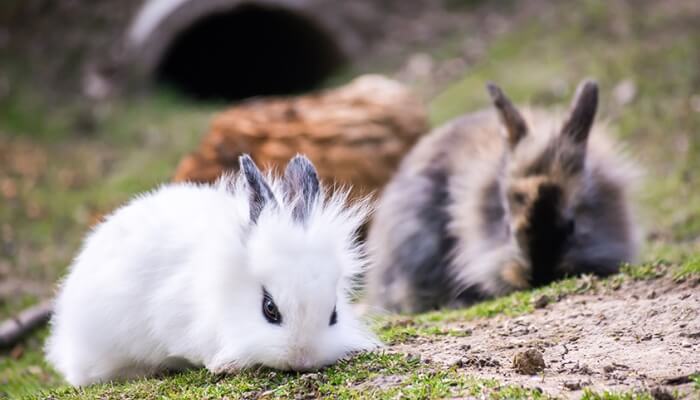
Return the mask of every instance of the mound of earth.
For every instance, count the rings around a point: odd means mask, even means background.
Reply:
[[[677,390],[680,395],[690,396],[694,389],[690,376],[700,371],[700,280],[696,279],[679,283],[667,278],[643,281],[633,281],[593,294],[570,295],[552,304],[542,304],[534,313],[518,317],[502,316],[449,325],[450,328],[470,333],[463,337],[446,336],[434,338],[419,337],[414,340],[390,347],[390,351],[413,354],[442,367],[456,367],[461,373],[484,378],[494,378],[504,385],[512,384],[539,389],[549,395],[578,398],[586,387],[596,391],[649,391],[657,397]],[[544,356],[545,370],[534,375],[524,375],[520,364],[525,352],[539,352]]]

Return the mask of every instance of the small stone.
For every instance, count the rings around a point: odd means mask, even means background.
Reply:
[[[513,367],[518,373],[526,375],[534,375],[544,370],[546,366],[542,353],[534,349],[528,349],[528,350],[515,354],[513,361]]]
[[[580,381],[566,381],[563,383],[563,387],[571,391],[574,391],[581,390],[582,386]]]
[[[574,369],[573,367],[572,371],[575,372],[585,375],[592,375],[593,373],[593,371],[587,365],[583,364],[584,365],[577,365]]]
[[[420,354],[414,353],[408,353],[410,354],[406,354],[406,360],[409,362],[420,362],[421,360],[421,358]]]

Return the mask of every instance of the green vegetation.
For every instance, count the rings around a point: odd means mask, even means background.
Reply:
[[[700,373],[696,374],[694,374],[691,378],[694,384],[694,388],[696,392],[700,392]]]
[[[543,399],[547,397],[534,390],[508,386],[503,387],[493,380],[483,380],[466,377],[457,373],[454,369],[436,370],[420,360],[396,354],[375,353],[359,355],[350,360],[343,360],[334,366],[313,374],[286,373],[267,370],[249,371],[225,378],[213,376],[203,371],[197,371],[173,375],[166,378],[154,378],[130,383],[97,386],[86,389],[65,388],[49,392],[49,396],[68,399],[81,398],[119,399],[123,398],[144,399],[171,398],[175,399],[239,397],[252,398],[270,398],[274,397],[293,398],[300,396],[304,398],[328,397],[342,399],[392,399],[397,397],[411,399],[438,398],[461,395],[487,395],[494,399],[524,398]],[[38,399],[47,394],[39,394]]]
[[[533,312],[535,301],[544,295],[552,299],[618,285],[626,279],[653,279],[667,275],[679,280],[700,276],[700,140],[700,34],[692,14],[662,12],[651,5],[614,6],[605,1],[587,1],[561,6],[535,22],[519,21],[511,32],[490,42],[486,54],[460,79],[429,102],[431,120],[436,125],[462,113],[489,105],[483,83],[497,81],[516,100],[538,106],[565,105],[581,77],[593,76],[602,84],[602,113],[647,171],[639,196],[649,239],[640,264],[624,266],[621,274],[604,280],[590,277],[566,279],[543,288],[515,293],[463,309],[384,318],[375,323],[381,338],[391,344],[408,342],[416,337],[469,336],[469,331],[444,328],[445,324],[503,315],[512,316]],[[90,224],[134,194],[169,179],[181,156],[195,147],[211,116],[221,105],[202,106],[160,91],[148,97],[124,99],[96,106],[81,104],[53,104],[39,96],[17,71],[17,84],[0,102],[0,244],[12,249],[0,257],[0,271],[7,265],[13,278],[51,285],[60,277]],[[536,390],[500,385],[497,381],[467,377],[454,368],[441,368],[404,355],[379,352],[359,355],[314,374],[281,373],[267,370],[251,371],[228,377],[216,377],[200,370],[121,384],[106,384],[78,390],[66,387],[45,362],[40,351],[47,330],[43,330],[23,343],[20,354],[0,353],[0,397],[127,399],[326,396],[341,398],[422,398],[472,395],[496,399],[533,399],[548,398]],[[584,400],[615,400],[652,399],[649,393],[596,393],[585,390]],[[38,300],[29,294],[0,303],[0,317],[5,317]],[[615,89],[630,81],[635,93],[625,101],[615,98]],[[433,51],[446,59],[455,55],[459,47],[449,43]],[[694,376],[695,388],[700,392],[700,376]]]

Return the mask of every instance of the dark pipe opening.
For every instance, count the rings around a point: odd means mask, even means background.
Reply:
[[[214,14],[201,18],[177,35],[167,49],[156,70],[156,77],[158,81],[196,98],[234,100],[260,95],[300,93],[314,88],[344,63],[344,58],[333,38],[309,19],[292,11],[249,4],[237,7],[230,11]]]

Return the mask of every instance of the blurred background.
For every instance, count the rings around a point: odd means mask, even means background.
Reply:
[[[180,159],[196,149],[216,115],[249,98],[273,95],[300,95],[345,84],[364,73],[380,73],[412,89],[425,106],[429,125],[435,126],[455,116],[490,105],[483,86],[488,79],[499,83],[516,101],[544,107],[566,105],[578,81],[588,76],[599,80],[602,91],[601,120],[606,120],[647,171],[638,202],[648,232],[644,260],[682,261],[700,248],[700,8],[698,0],[587,0],[571,2],[536,0],[358,0],[341,2],[329,0],[4,0],[0,2],[0,319],[49,296],[80,244],[81,237],[100,217],[136,193],[173,178]],[[25,393],[60,382],[40,356],[44,331],[18,346],[0,351],[0,395]]]

